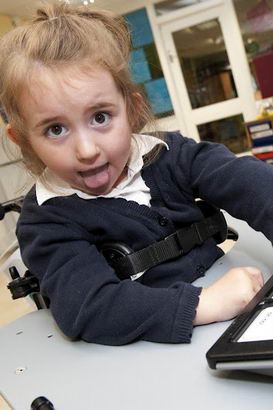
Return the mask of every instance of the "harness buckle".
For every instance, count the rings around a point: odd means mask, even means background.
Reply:
[[[202,239],[203,237],[203,233],[199,226],[195,223],[187,227],[183,228],[182,230],[178,230],[175,234],[180,248],[181,252],[182,255],[188,253],[194,246],[202,244],[204,240]]]
[[[195,223],[191,226],[193,227],[196,234],[196,239],[195,237],[196,243],[196,245],[201,245],[210,235],[208,227],[206,224],[202,223],[203,221],[199,222],[201,223]]]

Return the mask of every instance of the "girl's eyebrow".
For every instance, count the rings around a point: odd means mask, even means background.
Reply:
[[[35,125],[35,128],[40,128],[38,127],[44,126],[51,123],[55,122],[60,121],[60,117],[56,116],[54,117],[52,117],[46,118],[42,120]]]
[[[105,102],[101,101],[103,102],[99,102],[95,104],[90,107],[93,110],[102,109],[102,108],[106,109],[113,108],[117,105],[116,104],[109,102]]]

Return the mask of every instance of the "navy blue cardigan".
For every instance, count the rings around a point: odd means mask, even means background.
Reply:
[[[17,234],[24,263],[39,279],[42,293],[50,298],[50,308],[55,319],[61,329],[67,336],[101,344],[119,345],[138,340],[178,343],[190,341],[198,298],[201,290],[190,283],[202,275],[222,253],[213,240],[209,239],[186,255],[151,269],[138,281],[120,280],[96,247],[107,241],[119,241],[127,244],[135,251],[163,238],[179,228],[202,218],[199,208],[195,204],[195,198],[202,198],[227,211],[237,218],[244,219],[255,229],[261,231],[272,241],[273,237],[273,167],[250,156],[237,158],[222,145],[205,142],[197,143],[176,133],[167,133],[166,138],[170,150],[163,150],[155,162],[142,170],[142,175],[151,192],[151,207],[116,198],[81,199],[76,195],[52,198],[39,207],[36,200],[35,186],[26,197],[17,227]]]

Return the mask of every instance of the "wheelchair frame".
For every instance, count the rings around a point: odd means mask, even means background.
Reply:
[[[38,279],[27,269],[23,277],[19,273],[15,265],[8,268],[12,281],[8,283],[7,287],[11,294],[13,300],[25,297],[30,295],[36,306],[38,310],[40,309],[44,309],[49,307],[49,299],[41,295],[40,291],[40,287]],[[4,219],[5,215],[10,212],[16,212],[20,213],[22,206],[24,197],[22,196],[17,198],[0,204],[0,221]]]

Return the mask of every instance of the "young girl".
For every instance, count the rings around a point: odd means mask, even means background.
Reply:
[[[2,38],[0,48],[0,97],[9,121],[7,135],[20,147],[25,164],[36,178],[36,183],[26,197],[17,228],[17,234],[24,264],[39,278],[42,294],[49,298],[51,311],[62,331],[70,337],[103,344],[119,345],[138,340],[179,343],[190,341],[194,325],[230,319],[239,313],[263,285],[263,274],[255,267],[240,267],[232,269],[210,287],[202,289],[190,284],[205,272],[223,253],[217,246],[213,235],[209,235],[195,246],[191,246],[184,254],[169,259],[169,250],[162,263],[156,264],[132,281],[129,276],[121,279],[107,260],[102,250],[107,243],[121,244],[136,252],[162,241],[184,226],[189,229],[193,223],[205,220],[194,198],[202,198],[227,211],[233,216],[246,220],[254,229],[261,230],[272,242],[273,238],[273,215],[271,206],[273,198],[273,167],[251,157],[237,158],[222,145],[205,142],[197,143],[176,133],[141,135],[140,131],[151,122],[151,116],[144,98],[131,81],[128,66],[130,36],[123,19],[106,12],[60,5],[42,7],[32,23],[15,29]]]

